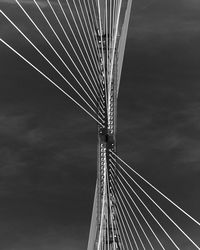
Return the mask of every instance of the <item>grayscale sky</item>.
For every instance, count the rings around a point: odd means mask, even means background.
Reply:
[[[90,223],[95,183],[96,166],[97,124],[85,114],[61,93],[2,44],[0,44],[0,231],[0,250],[79,250],[86,249]],[[198,220],[200,220],[200,201],[199,197],[200,183],[200,48],[200,2],[196,0],[135,0],[132,10],[119,97],[118,110],[118,154],[128,163],[133,166],[144,176]],[[52,71],[12,26],[0,14],[0,37],[4,39],[56,80],[56,77]],[[13,0],[0,0],[0,8],[28,34],[52,60],[56,60],[38,34]],[[45,31],[45,26],[39,14],[33,6],[33,0],[22,0],[23,4]],[[199,236],[189,222],[183,226],[194,234],[194,240],[200,241]],[[180,249],[190,250],[190,246],[183,242]],[[44,0],[40,0],[41,6],[49,13]]]

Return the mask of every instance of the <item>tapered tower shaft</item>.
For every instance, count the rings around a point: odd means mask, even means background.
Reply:
[[[116,201],[114,192],[111,188],[110,181],[110,150],[116,153],[117,108],[117,101],[124,51],[129,17],[132,0],[96,0],[96,5],[99,22],[95,32],[98,43],[100,74],[101,83],[99,93],[99,111],[103,106],[104,118],[104,126],[98,125],[98,141],[97,164],[97,178],[92,217],[89,239],[88,246],[88,250],[100,250],[104,249],[115,250],[122,250],[122,245],[118,222],[116,207]]]

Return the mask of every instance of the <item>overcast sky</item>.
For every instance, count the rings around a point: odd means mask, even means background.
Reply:
[[[0,250],[79,250],[86,249],[89,230],[96,175],[96,162],[97,128],[96,123],[69,100],[46,80],[10,51],[4,45],[0,43],[0,205]],[[200,102],[200,2],[196,0],[136,0],[133,4],[118,103],[118,154],[128,163],[133,166],[144,176],[198,220],[200,220],[200,201],[199,197],[200,183]],[[41,58],[1,15],[0,20],[0,36],[12,45],[39,67],[56,80],[56,77]],[[0,8],[22,28],[37,45],[57,62],[45,43],[13,0],[0,0]],[[46,26],[30,0],[23,1],[24,5],[44,31]],[[185,228],[191,231],[195,240],[200,240],[197,231],[192,231],[189,224],[185,223]],[[49,16],[46,2],[42,0],[40,4]],[[194,249],[187,245],[181,245],[182,249]],[[48,32],[49,38],[54,39]]]

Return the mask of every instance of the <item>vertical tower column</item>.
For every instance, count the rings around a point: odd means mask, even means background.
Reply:
[[[110,64],[107,54],[113,54],[113,49],[110,45],[108,49],[106,39],[107,35],[103,33],[103,37],[99,37],[99,43],[100,47],[103,47],[104,55],[104,71],[107,73],[102,77],[103,81],[103,85],[108,86],[108,81],[110,81],[110,91],[104,96],[108,98],[107,103],[105,100],[105,112],[106,114],[104,123],[105,127],[104,128],[100,126],[98,128],[99,153],[98,174],[98,184],[99,196],[98,201],[99,215],[98,222],[99,232],[97,242],[97,250],[101,249],[99,244],[105,244],[105,249],[116,250],[120,250],[120,242],[119,231],[117,227],[116,213],[114,193],[112,192],[110,184],[110,166],[109,162],[110,154],[110,150],[116,153],[116,133],[117,111],[117,49],[114,53],[113,69],[113,73],[110,77]],[[105,90],[107,89],[105,86]]]
[[[96,33],[100,53],[99,64],[101,68],[100,77],[102,90],[100,94],[99,101],[103,101],[105,118],[104,119],[104,127],[98,124],[98,143],[97,166],[97,180],[93,207],[93,211],[88,246],[88,250],[122,250],[121,244],[120,231],[118,225],[118,220],[116,210],[116,202],[114,190],[111,187],[111,167],[109,163],[110,161],[110,150],[116,153],[117,149],[116,143],[117,117],[117,99],[121,72],[122,64],[129,17],[132,0],[115,0],[111,2],[108,0],[96,0],[96,4],[99,21],[99,25],[96,29],[95,33]],[[114,180],[117,173],[114,169]],[[109,31],[108,27],[113,27]],[[111,23],[107,23],[109,19]]]

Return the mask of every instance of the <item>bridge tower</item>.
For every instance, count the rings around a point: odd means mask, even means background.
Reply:
[[[97,177],[90,231],[88,245],[88,250],[100,250],[104,249],[115,250],[122,250],[122,244],[120,233],[118,226],[118,215],[117,215],[115,194],[110,185],[111,180],[111,170],[109,162],[110,154],[110,149],[115,153],[117,149],[116,145],[117,117],[117,100],[124,54],[127,34],[132,2],[132,0],[96,0],[96,3],[98,15],[98,21],[95,33],[98,44],[100,57],[99,59],[100,71],[100,75],[102,83],[102,87],[100,90],[103,94],[103,98],[99,102],[99,109],[103,107],[103,110],[105,115],[104,122],[104,127],[98,124],[98,139],[97,162]],[[115,177],[117,173],[112,173]]]

